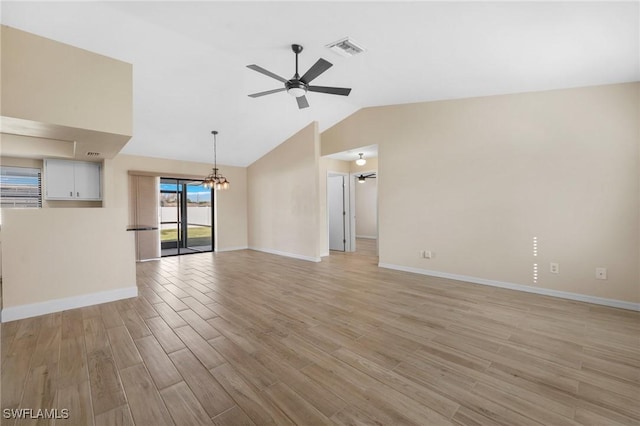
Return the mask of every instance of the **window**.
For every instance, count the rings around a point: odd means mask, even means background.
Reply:
[[[38,208],[42,206],[41,197],[41,170],[36,168],[16,167],[8,167],[2,166],[0,169],[0,208]]]

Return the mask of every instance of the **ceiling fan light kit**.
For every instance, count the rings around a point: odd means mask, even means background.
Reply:
[[[359,159],[356,160],[356,164],[359,166],[362,166],[366,164],[366,159],[363,158],[364,153],[359,153]]]
[[[286,81],[288,82],[284,84],[287,90],[287,93],[297,98],[306,95],[307,89],[305,85],[302,82],[298,81]]]
[[[254,98],[285,91],[296,98],[299,109],[307,108],[309,104],[306,98],[306,92],[314,92],[345,96],[349,96],[351,88],[326,87],[322,86],[313,86],[309,84],[313,80],[330,68],[333,64],[321,58],[300,78],[298,70],[298,55],[303,51],[303,46],[296,44],[292,44],[291,48],[295,55],[295,73],[293,77],[288,80],[261,67],[255,64],[247,65],[247,67],[284,83],[284,87],[256,93],[247,96]]]

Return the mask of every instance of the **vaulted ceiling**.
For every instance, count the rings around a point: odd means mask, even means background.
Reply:
[[[151,2],[1,2],[1,20],[4,24],[134,64],[134,136],[121,152],[130,154],[207,162],[212,158],[211,130],[218,129],[218,162],[229,165],[247,166],[315,119],[323,131],[363,107],[640,81],[639,2],[269,2]],[[314,85],[352,87],[350,97],[308,93],[310,107],[299,111],[294,98],[284,92],[254,99],[247,94],[280,87],[281,83],[245,67],[254,63],[286,78],[293,76],[294,58],[289,46],[294,42],[305,46],[300,58],[300,71],[306,70],[321,56],[335,65],[314,81]],[[348,58],[332,52],[324,46],[348,35],[367,49],[363,54]]]

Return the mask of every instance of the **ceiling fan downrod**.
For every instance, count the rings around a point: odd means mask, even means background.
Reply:
[[[298,79],[300,78],[298,70],[298,57],[299,53],[301,53],[303,49],[303,46],[296,44],[292,44],[291,47],[293,51],[295,54],[295,72],[294,79]]]

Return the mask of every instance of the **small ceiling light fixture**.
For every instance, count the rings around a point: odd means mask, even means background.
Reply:
[[[366,159],[363,158],[364,153],[360,153],[358,154],[360,158],[356,160],[356,164],[359,166],[362,166],[366,164]]]
[[[209,189],[214,188],[217,190],[225,190],[230,187],[230,183],[227,178],[218,173],[217,163],[216,142],[216,136],[219,132],[215,130],[211,132],[214,136],[214,166],[211,173],[203,181],[203,186]]]

